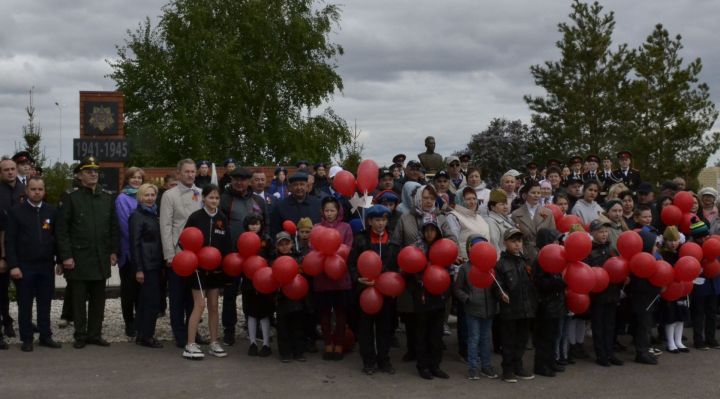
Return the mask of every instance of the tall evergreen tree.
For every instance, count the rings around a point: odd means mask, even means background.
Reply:
[[[678,176],[694,179],[707,162],[708,158],[720,148],[720,133],[708,133],[718,116],[718,112],[711,100],[708,85],[698,81],[703,66],[700,57],[685,65],[679,51],[683,48],[680,34],[673,38],[662,25],[658,24],[637,52],[634,62],[634,75],[632,98],[632,135],[628,147],[633,150],[635,162],[642,167],[643,180],[658,182]]]
[[[536,84],[545,89],[546,95],[541,97],[525,96],[525,100],[532,112],[532,121],[539,133],[533,137],[534,147],[546,158],[567,158],[568,154],[579,154],[598,153],[614,150],[615,143],[625,136],[629,117],[626,105],[626,99],[629,86],[627,75],[631,68],[632,52],[623,44],[612,50],[612,35],[615,25],[614,12],[604,13],[601,5],[596,2],[590,5],[574,0],[569,23],[562,22],[558,26],[563,38],[555,43],[562,55],[559,61],[548,61],[541,65],[531,66],[530,70]]]
[[[36,167],[43,168],[45,161],[44,151],[40,148],[40,144],[42,137],[42,130],[40,126],[35,123],[35,112],[36,110],[33,103],[33,88],[29,92],[29,102],[25,109],[25,111],[28,117],[28,123],[22,127],[22,136],[24,143],[20,148],[21,149],[28,152],[33,160]]]

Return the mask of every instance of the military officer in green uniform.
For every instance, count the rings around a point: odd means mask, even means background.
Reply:
[[[103,346],[110,346],[101,336],[105,302],[105,284],[110,275],[110,266],[117,264],[118,228],[112,195],[101,189],[98,183],[98,172],[99,166],[93,157],[85,157],[80,164],[78,177],[81,185],[78,189],[68,194],[61,205],[56,229],[58,247],[66,278],[72,282],[73,289],[71,295],[75,331],[74,338],[74,347],[79,349],[88,344]]]

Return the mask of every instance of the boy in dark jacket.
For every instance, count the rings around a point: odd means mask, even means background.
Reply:
[[[500,300],[500,316],[501,320],[503,381],[510,383],[515,383],[520,379],[528,380],[534,379],[534,375],[526,371],[523,367],[522,360],[529,336],[531,320],[535,317],[537,302],[535,288],[532,281],[529,267],[526,260],[522,254],[523,241],[523,233],[514,227],[506,231],[503,236],[505,248],[496,265],[497,280],[501,289],[495,292]]]
[[[281,290],[277,295],[277,324],[278,346],[281,362],[287,363],[294,359],[299,362],[305,362],[304,351],[305,346],[303,325],[305,316],[303,305],[304,299],[293,300],[284,295]],[[275,250],[275,259],[284,256],[289,256],[297,260],[297,254],[294,250],[294,244],[290,235],[286,232],[281,232],[276,235]]]
[[[627,289],[629,296],[632,313],[635,320],[634,341],[636,356],[635,361],[644,364],[656,365],[658,362],[656,356],[650,353],[650,336],[653,323],[653,313],[655,312],[656,298],[660,293],[660,288],[653,286],[647,279],[638,277],[632,274]],[[656,243],[657,235],[649,229],[643,228],[639,233],[643,241],[643,252],[651,253],[656,256],[657,250]]]
[[[566,314],[565,301],[565,284],[561,273],[548,273],[541,268],[537,260],[533,264],[533,278],[538,297],[537,312],[534,327],[533,342],[535,346],[534,373],[545,377],[554,377],[556,372],[561,372],[566,369],[555,361],[554,345],[560,334],[560,319]],[[540,228],[536,236],[536,245],[539,250],[549,244],[557,243],[562,234],[554,229]]]
[[[622,365],[623,361],[614,356],[614,344],[616,311],[620,295],[621,284],[610,284],[603,292],[591,295],[591,322],[594,348],[596,356],[596,364],[605,367],[612,365]],[[612,256],[609,241],[609,234],[610,222],[597,219],[590,224],[590,233],[593,237],[592,250],[585,262],[592,267],[603,267],[604,263]]]
[[[473,266],[469,262],[465,262],[458,272],[454,287],[454,293],[459,302],[463,304],[467,328],[468,379],[477,380],[480,374],[491,379],[499,377],[491,364],[492,344],[491,336],[493,319],[497,311],[497,300],[491,286],[486,288],[478,288],[470,283],[469,273]],[[468,237],[467,244],[468,253],[473,244],[486,241],[484,237],[474,234]],[[478,373],[478,346],[480,351],[480,370]]]
[[[398,270],[396,262],[397,250],[397,245],[390,240],[387,228],[390,211],[387,207],[380,205],[374,205],[367,210],[365,216],[367,227],[363,232],[355,236],[350,254],[348,258],[348,265],[354,287],[359,292],[366,287],[375,285],[375,281],[360,276],[358,271],[357,262],[360,255],[364,252],[370,250],[378,253],[382,261],[382,272]],[[395,299],[390,297],[384,297],[382,309],[377,314],[371,315],[361,312],[359,323],[359,344],[360,352],[363,362],[363,374],[372,375],[376,370],[393,375],[395,370],[390,362],[389,352],[393,330],[393,322],[395,306]]]

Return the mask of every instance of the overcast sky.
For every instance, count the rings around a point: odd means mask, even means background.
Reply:
[[[571,0],[444,0],[345,0],[342,4],[342,24],[333,37],[347,52],[339,61],[339,71],[344,80],[344,91],[335,95],[330,105],[352,125],[356,121],[365,145],[365,156],[384,164],[397,152],[407,153],[411,159],[424,150],[422,142],[426,134],[437,137],[437,151],[444,155],[464,147],[472,134],[484,129],[492,118],[502,117],[529,122],[530,113],[522,95],[543,93],[534,84],[529,73],[529,65],[560,58],[554,43],[560,38],[556,24],[568,20]],[[46,154],[51,161],[58,158],[61,139],[60,113],[62,108],[62,159],[70,162],[72,155],[72,138],[79,135],[79,90],[115,90],[113,81],[104,76],[111,72],[106,60],[116,56],[115,45],[122,43],[128,29],[134,29],[147,15],[155,21],[165,0],[1,0],[0,5],[0,149],[9,155],[21,141],[21,130],[26,121],[24,109],[28,102],[28,91],[34,87],[37,122],[41,125]],[[682,34],[685,60],[702,57],[704,69],[700,79],[710,85],[713,102],[720,101],[720,42],[717,31],[720,0],[606,0],[601,3],[616,14],[615,42],[638,47],[659,21],[673,34]]]

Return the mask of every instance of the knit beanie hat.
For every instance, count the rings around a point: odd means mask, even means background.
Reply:
[[[690,235],[695,239],[710,235],[709,234],[709,230],[706,224],[700,219],[694,216],[691,220],[690,231]]]
[[[498,203],[507,202],[507,195],[505,191],[501,189],[493,189],[490,193],[489,197],[489,201],[492,202]]]
[[[663,234],[663,238],[668,241],[680,241],[680,234],[678,228],[675,226],[668,226],[665,230]]]
[[[303,229],[311,229],[313,228],[313,224],[310,218],[306,217],[300,219],[297,224],[297,228],[298,230]]]

